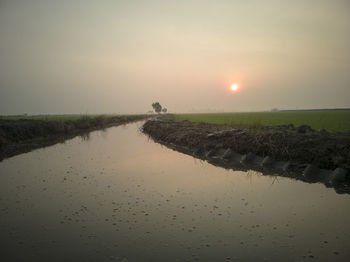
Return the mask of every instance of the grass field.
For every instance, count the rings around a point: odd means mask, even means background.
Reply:
[[[278,112],[265,112],[243,113],[221,113],[199,114],[177,114],[173,116],[175,121],[180,121],[187,120],[193,122],[201,122],[217,124],[225,124],[239,126],[259,127],[264,126],[271,126],[292,124],[297,127],[301,125],[310,125],[313,129],[318,130],[324,129],[331,132],[345,132],[350,131],[350,110],[326,110],[324,111],[300,111]]]

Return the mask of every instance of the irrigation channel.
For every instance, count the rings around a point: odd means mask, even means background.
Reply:
[[[350,195],[337,193],[321,184],[310,184],[288,178],[266,176],[253,171],[243,172],[220,168],[157,144],[138,130],[144,122],[136,122],[124,126],[112,127],[105,130],[92,132],[89,137],[77,137],[60,144],[19,155],[0,162],[0,221],[1,261],[179,261],[350,261]]]

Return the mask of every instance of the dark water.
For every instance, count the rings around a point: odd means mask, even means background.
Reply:
[[[137,131],[141,122],[121,127],[115,127],[91,133],[89,140],[78,138],[47,148],[10,158],[0,163],[0,219],[1,261],[299,261],[350,261],[350,196],[338,194],[320,184],[308,184],[285,178],[266,177],[258,173],[230,171],[210,165],[183,154],[173,151],[153,142]]]

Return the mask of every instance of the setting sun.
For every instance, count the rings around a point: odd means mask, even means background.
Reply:
[[[238,89],[238,85],[237,84],[233,84],[231,87],[232,92],[233,91],[237,91]]]

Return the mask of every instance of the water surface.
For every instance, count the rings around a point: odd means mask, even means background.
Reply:
[[[313,261],[350,261],[350,199],[349,195],[340,195],[320,184],[309,184],[287,178],[263,176],[259,173],[228,170],[198,160],[155,143],[138,131],[142,122],[91,132],[88,139],[78,137],[67,142],[14,157],[0,162],[0,221],[1,261]]]

